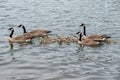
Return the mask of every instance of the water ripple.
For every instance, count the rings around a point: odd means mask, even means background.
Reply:
[[[16,0],[1,0],[0,3],[0,10],[2,11],[0,14],[0,38],[1,36],[0,43],[0,79],[3,80],[107,80],[119,80],[120,70],[120,64],[119,66],[120,60],[119,55],[120,49],[119,50],[120,46],[119,40],[120,36],[119,31],[120,22],[119,18],[120,16],[119,1],[117,0],[108,0],[110,1],[96,0],[92,1],[88,0],[65,0],[20,0],[22,1]],[[59,34],[65,37],[66,36],[70,35],[71,36],[76,36],[75,32],[79,31],[83,31],[83,29],[78,26],[82,23],[85,23],[87,27],[87,33],[88,35],[95,34],[107,34],[111,35],[113,40],[117,41],[117,43],[115,44],[110,44],[104,43],[106,44],[96,47],[81,47],[77,44],[75,43],[67,44],[63,43],[62,45],[57,44],[59,43],[54,43],[45,45],[39,43],[38,39],[34,39],[32,44],[27,44],[23,45],[15,44],[13,50],[10,50],[10,45],[9,47],[8,39],[9,33],[7,29],[10,27],[14,27],[15,28],[15,32],[14,36],[20,35],[23,31],[21,29],[20,32],[16,26],[20,24],[24,24],[26,27],[28,32],[34,29],[41,29],[52,30],[52,32],[51,36],[56,37],[58,33]]]

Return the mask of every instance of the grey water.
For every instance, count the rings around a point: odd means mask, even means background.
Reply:
[[[120,24],[120,0],[0,0],[0,80],[120,80]],[[28,44],[24,45],[14,44],[14,49],[10,51],[9,41],[8,43],[9,33],[8,28],[13,27],[15,30],[14,36],[22,35],[22,29],[16,27],[20,24],[24,24],[28,31],[39,29],[52,30],[51,36],[55,37],[56,35],[69,36],[75,36],[77,31],[82,31],[82,27],[78,26],[82,23],[85,23],[87,27],[87,35],[96,34],[107,34],[111,35],[113,40],[118,42],[115,44],[108,44],[106,43],[99,47],[80,47],[77,43],[65,44],[59,45],[58,43],[54,43],[43,45],[39,44],[39,39],[34,39],[32,44]]]

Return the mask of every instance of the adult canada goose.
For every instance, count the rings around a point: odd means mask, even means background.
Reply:
[[[80,35],[79,36],[78,44],[90,46],[96,46],[101,44],[99,41],[90,39],[82,39],[82,33],[80,32],[75,33]]]
[[[89,36],[86,36],[86,28],[85,24],[82,24],[79,26],[83,26],[83,39],[91,39],[95,40],[104,41],[109,38],[111,38],[111,37],[105,34],[103,35],[97,35],[97,34]]]
[[[14,29],[12,28],[7,29],[11,31],[11,32],[9,36],[9,42],[12,43],[24,43],[30,41],[30,39],[26,36],[20,36],[12,37],[14,32]]]
[[[26,30],[25,26],[22,24],[21,24],[17,27],[22,27],[23,29],[23,31],[24,35],[29,37],[30,38],[38,37],[42,37],[48,34],[49,33],[51,33],[51,31],[45,30],[35,30],[28,32]]]

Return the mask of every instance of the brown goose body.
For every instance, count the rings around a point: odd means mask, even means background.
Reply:
[[[31,41],[27,39],[29,38],[22,36],[16,36],[18,37],[9,38],[9,42],[14,43],[24,43],[29,41]]]
[[[33,30],[33,31],[25,33],[25,35],[30,34],[34,37],[38,37],[39,36],[43,37],[44,36],[48,34],[46,33],[50,33],[46,30]]]
[[[10,28],[8,29],[12,32],[11,33],[9,36],[9,42],[12,43],[24,43],[30,41],[30,39],[26,36],[20,36],[12,37],[13,33],[14,33],[14,29],[12,28]]]
[[[93,39],[84,39],[86,40],[78,41],[78,44],[90,46],[95,46],[100,45],[100,42],[92,40]]]
[[[86,36],[86,28],[85,24],[81,24],[80,26],[83,26],[83,36],[84,34],[83,39],[91,39],[95,40],[104,41],[109,38],[112,38],[106,34],[100,35],[94,34],[96,35]]]
[[[89,36],[84,36],[83,39],[91,39],[96,40],[105,41],[108,37],[108,35],[93,35]]]
[[[24,35],[30,38],[41,37],[46,36],[44,35],[49,35],[47,34],[52,32],[51,31],[45,30],[35,30],[28,32],[26,31],[25,26],[21,24],[22,25],[17,26],[20,27],[22,27],[24,32],[23,33]]]
[[[76,33],[80,35],[78,42],[78,44],[90,46],[97,46],[101,44],[99,41],[91,39],[82,39],[82,33],[80,32]]]

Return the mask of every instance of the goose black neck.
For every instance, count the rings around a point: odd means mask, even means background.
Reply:
[[[87,36],[86,35],[86,26],[83,26],[84,32],[83,30],[83,35]]]
[[[83,40],[82,39],[82,33],[80,33],[79,37],[79,41]]]
[[[14,32],[14,30],[12,30],[9,36],[10,37],[12,38],[12,36]]]
[[[27,32],[24,25],[23,26],[24,33],[28,33]]]

